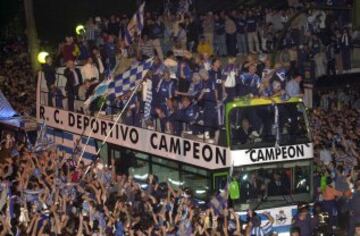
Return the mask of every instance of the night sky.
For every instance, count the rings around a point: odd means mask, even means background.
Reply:
[[[81,23],[85,24],[86,20],[91,16],[109,16],[112,14],[133,14],[136,9],[136,0],[63,0],[59,1],[55,0],[33,0],[38,33],[42,43],[47,42],[50,44],[55,45],[64,38],[64,35],[70,34],[74,34],[74,30],[75,26]],[[21,17],[21,21],[23,24],[23,0],[0,0],[0,27],[7,24],[17,15]],[[248,2],[261,1],[259,0],[192,0],[196,3],[198,11],[206,11],[212,9],[233,9],[234,5],[242,1]],[[157,11],[161,11],[163,0],[148,0],[146,8]],[[277,4],[283,0],[275,0]]]

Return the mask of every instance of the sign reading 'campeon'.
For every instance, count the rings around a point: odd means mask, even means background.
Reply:
[[[170,159],[179,161],[209,169],[215,169],[229,167],[229,153],[227,148],[195,141],[154,131],[115,123],[107,119],[101,119],[67,111],[41,105],[37,115],[38,120],[44,120],[48,126],[77,134],[89,135],[93,131],[92,137],[102,141],[109,133],[109,138],[107,142],[121,146]]]
[[[312,143],[302,144],[289,145],[277,147],[259,148],[247,150],[243,150],[231,151],[231,154],[233,158],[235,166],[258,164],[285,161],[290,161],[297,160],[308,159],[313,157],[313,152]]]

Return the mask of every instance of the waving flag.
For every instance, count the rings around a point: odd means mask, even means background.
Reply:
[[[144,13],[145,1],[139,8],[130,21],[125,31],[125,43],[128,47],[133,42],[136,35],[139,36],[140,36],[142,31],[144,27]]]
[[[153,98],[152,95],[152,82],[151,80],[147,80],[145,85],[146,85],[144,89],[144,95],[143,93],[145,103],[144,110],[144,119],[146,120],[150,118],[151,110],[151,103]]]
[[[99,84],[97,86],[94,90],[93,95],[90,96],[84,103],[84,105],[85,107],[89,107],[91,103],[99,97],[105,95],[107,93],[109,85],[112,81],[112,77],[110,75],[107,80],[105,80]]]
[[[104,81],[97,86],[94,91],[93,95],[88,98],[84,103],[87,108],[95,99],[106,94],[109,100],[111,100],[121,95],[135,87],[137,81],[144,77],[151,67],[153,62],[153,57],[143,62],[137,63],[129,68],[129,69],[122,74],[114,78],[116,79],[109,79]]]
[[[108,95],[109,100],[111,100],[119,96],[123,95],[127,92],[133,89],[138,81],[143,79],[144,77],[151,68],[153,63],[153,58],[150,58],[143,62],[137,63],[129,68],[129,69],[122,74],[118,76],[109,84]]]
[[[16,115],[17,115],[16,111],[15,111],[7,100],[5,96],[4,95],[0,89],[0,119],[8,119]]]
[[[33,149],[34,152],[40,152],[45,150],[50,147],[50,145],[54,144],[54,142],[50,139],[49,138],[47,134],[47,127],[44,121],[41,125],[39,135],[38,133],[38,137],[34,146]]]

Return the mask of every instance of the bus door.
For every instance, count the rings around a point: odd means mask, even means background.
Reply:
[[[215,192],[219,190],[224,190],[226,187],[229,173],[227,172],[229,171],[222,171],[224,172],[219,172],[213,173],[213,177],[212,182],[213,191]]]

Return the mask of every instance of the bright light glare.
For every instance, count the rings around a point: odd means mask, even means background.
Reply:
[[[172,180],[171,178],[167,179],[169,180],[169,182],[175,185],[180,186],[184,184],[184,182],[179,182],[181,181]]]
[[[282,233],[278,233],[278,236],[290,236],[290,233],[288,232],[284,232]]]
[[[134,178],[142,180],[145,180],[148,176],[148,174],[143,174],[145,175],[134,175]]]
[[[77,25],[75,29],[76,33],[76,34],[80,35],[84,33],[85,31],[85,27],[82,25],[78,25],[78,27]]]
[[[46,62],[46,57],[50,54],[47,52],[43,51],[39,53],[37,57],[38,62],[42,64],[45,64]]]
[[[248,176],[246,173],[243,177],[243,180],[247,180]]]
[[[195,192],[198,194],[202,194],[206,193],[206,190],[196,190]]]

